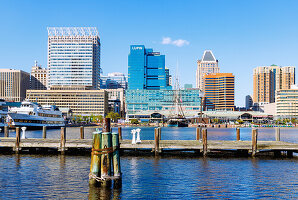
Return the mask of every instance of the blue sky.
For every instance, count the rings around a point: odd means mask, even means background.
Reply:
[[[195,84],[196,60],[201,59],[204,49],[212,50],[219,63],[222,72],[232,72],[235,76],[235,102],[237,106],[244,106],[245,95],[252,94],[252,71],[254,67],[274,64],[284,66],[298,66],[298,1],[276,0],[249,1],[229,0],[187,0],[183,1],[167,0],[101,1],[54,1],[29,1],[8,1],[0,0],[0,21],[1,25],[0,38],[0,68],[22,69],[29,72],[36,59],[45,68],[47,64],[47,26],[97,26],[101,39],[101,64],[104,74],[117,71],[127,74],[127,59],[130,44],[143,44],[147,47],[166,55],[166,64],[174,75],[177,59],[179,63],[180,85],[187,83]],[[170,38],[169,44],[162,44],[163,38]]]

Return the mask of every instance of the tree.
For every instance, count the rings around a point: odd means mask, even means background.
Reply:
[[[131,119],[130,122],[132,124],[139,124],[139,121],[136,119]]]
[[[114,112],[111,112],[107,114],[109,115],[106,116],[106,118],[110,118],[113,122],[118,121],[116,120],[120,118],[119,114]]]

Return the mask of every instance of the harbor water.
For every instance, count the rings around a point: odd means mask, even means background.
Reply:
[[[121,158],[121,164],[123,176],[123,187],[119,189],[107,189],[89,188],[88,181],[90,162],[90,156],[60,155],[0,154],[0,199],[121,199],[269,199],[298,199],[298,159],[296,154],[293,159],[283,158],[264,158],[260,157],[254,158],[206,158],[189,155],[177,156],[162,156],[156,157],[149,155],[129,156],[124,154]],[[162,128],[162,140],[195,140],[195,128]],[[208,130],[208,139],[217,140],[236,140],[236,129],[212,129]],[[281,141],[298,142],[298,129],[292,128],[281,128]],[[270,128],[259,129],[258,140],[275,140],[275,130]],[[153,128],[141,128],[141,140],[154,139]],[[67,139],[79,138],[79,128],[67,128]],[[241,128],[241,140],[251,140],[251,128]],[[42,138],[41,130],[25,132],[28,138]],[[60,130],[48,130],[47,138],[60,138]],[[131,127],[123,129],[123,139],[131,139]],[[86,128],[85,135],[86,139],[92,137],[93,128]],[[15,133],[11,131],[9,136],[14,137]],[[0,137],[4,137],[1,132]]]

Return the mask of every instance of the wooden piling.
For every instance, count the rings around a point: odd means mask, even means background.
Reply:
[[[82,125],[80,128],[80,139],[84,139],[84,127]]]
[[[202,131],[202,127],[200,126],[201,127],[197,127],[196,130],[196,140],[200,140],[201,139]]]
[[[161,140],[161,128],[159,126],[158,131],[158,139]]]
[[[278,128],[275,128],[275,137],[276,141],[280,141],[280,128],[276,127]]]
[[[111,172],[111,153],[113,148],[112,145],[112,139],[110,131],[111,131],[110,124],[110,118],[105,118],[103,122],[102,136],[101,143],[102,156],[101,157],[101,177],[105,179],[106,180],[102,181],[102,186],[109,187],[111,183],[111,178],[110,180]]]
[[[21,140],[20,135],[20,128],[18,127],[16,127],[16,139],[14,151],[17,153],[19,153],[20,149],[20,144]]]
[[[122,127],[118,127],[119,140],[122,140]]]
[[[113,166],[114,184],[114,188],[118,188],[121,187],[122,183],[121,176],[121,172],[120,157],[120,153],[119,151],[120,147],[119,138],[119,134],[117,133],[112,133],[112,137],[113,155]]]
[[[102,176],[101,175],[101,154],[99,154],[101,145],[101,136],[102,138],[101,132],[97,132],[93,133],[93,141],[92,146],[91,161],[89,179],[89,184],[92,185],[99,185],[99,182],[94,178]]]
[[[293,158],[293,151],[289,150],[287,152],[287,158]]]
[[[240,128],[238,128],[240,127],[236,128],[236,137],[237,141],[240,141]]]
[[[155,144],[155,148],[154,149],[156,157],[159,153],[159,132],[158,128],[155,128],[154,130],[154,134],[155,138],[154,136]]]
[[[61,131],[60,144],[60,148],[61,154],[64,154],[65,153],[65,149],[66,137],[66,131],[65,127],[61,127]]]
[[[43,126],[42,134],[42,138],[45,139],[46,139],[46,126]]]
[[[252,157],[255,157],[257,152],[257,143],[258,129],[252,129]]]
[[[4,126],[4,137],[9,137],[9,127],[8,126]]]
[[[207,145],[207,130],[205,127],[202,131],[202,135],[203,145],[203,155],[206,156],[207,156],[207,150],[208,152]]]

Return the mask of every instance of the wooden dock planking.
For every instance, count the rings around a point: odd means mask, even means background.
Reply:
[[[170,149],[173,150],[203,150],[203,142],[198,140],[160,140],[159,148],[162,150]],[[212,140],[208,140],[208,151],[217,150],[251,150],[252,146],[252,141],[232,141]],[[272,151],[276,150],[283,151],[291,151],[298,152],[298,144],[280,141],[258,141],[257,146],[257,150],[268,150]],[[22,139],[20,143],[20,148],[60,148],[61,139]],[[155,149],[155,144],[154,140],[142,140],[142,143],[138,144],[131,144],[131,140],[120,140],[120,149]],[[67,139],[65,144],[65,148],[81,148],[92,149],[92,139]],[[15,138],[2,137],[0,140],[0,147],[15,147],[16,142]]]

